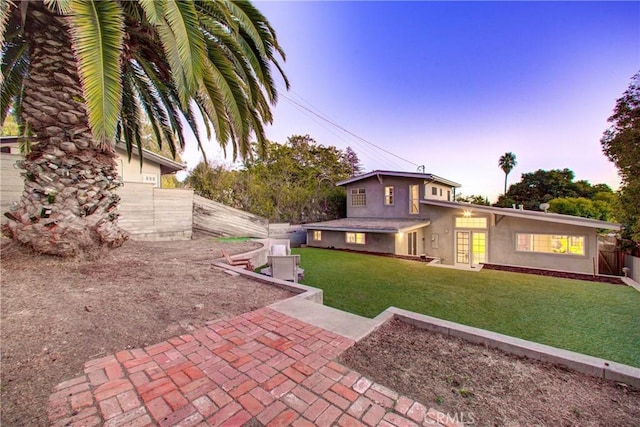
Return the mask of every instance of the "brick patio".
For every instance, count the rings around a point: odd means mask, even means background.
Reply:
[[[223,321],[217,321],[188,335],[184,335],[141,349],[125,350],[109,356],[87,362],[84,366],[84,375],[59,384],[49,399],[48,418],[52,426],[149,426],[219,426],[261,425],[272,426],[459,426],[445,415],[383,386],[334,361],[339,354],[355,343],[351,340],[267,308],[263,308]]]

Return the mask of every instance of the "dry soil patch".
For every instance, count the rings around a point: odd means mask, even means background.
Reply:
[[[619,384],[600,380],[558,367],[507,354],[501,351],[470,343],[457,338],[415,328],[397,320],[393,320],[340,356],[341,362],[380,383],[457,419],[473,425],[486,426],[638,426],[640,418],[640,392]]]
[[[233,277],[213,267],[212,260],[221,256],[220,249],[225,248],[233,254],[259,247],[256,242],[220,243],[208,237],[189,241],[161,242],[126,242],[122,248],[97,254],[93,260],[70,260],[44,256],[33,256],[3,238],[1,256],[1,336],[2,340],[1,425],[22,426],[46,425],[46,400],[56,384],[81,374],[84,362],[128,348],[143,347],[195,329],[209,321],[228,317],[254,310],[293,295],[286,291],[239,277]]]

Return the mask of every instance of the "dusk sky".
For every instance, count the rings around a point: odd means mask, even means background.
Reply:
[[[518,181],[521,174],[539,169],[571,168],[578,179],[610,184],[615,190],[619,183],[616,168],[603,156],[599,142],[616,101],[628,86],[631,78],[640,68],[640,2],[347,2],[259,1],[255,3],[273,25],[288,58],[283,66],[291,82],[291,91],[285,92],[281,80],[277,85],[283,90],[267,133],[270,140],[284,143],[289,135],[308,134],[323,146],[353,147],[367,172],[376,169],[414,171],[423,164],[427,172],[461,183],[459,194],[481,194],[494,201],[503,189],[504,175],[498,166],[498,158],[509,150],[517,155],[518,164],[509,177],[510,184]],[[183,156],[192,169],[200,159],[191,143]],[[211,160],[225,161],[218,149],[207,152]]]

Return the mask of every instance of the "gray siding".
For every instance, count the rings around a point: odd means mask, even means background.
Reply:
[[[597,262],[597,241],[596,230],[591,228],[503,216],[496,225],[492,214],[473,214],[477,217],[483,216],[487,218],[487,243],[488,257],[487,262],[491,263],[578,272],[590,274],[594,273],[594,262]],[[462,216],[462,210],[431,206],[423,206],[431,221],[431,225],[427,228],[426,245],[426,255],[440,257],[443,264],[454,264],[455,237],[455,216]],[[585,236],[585,256],[516,252],[516,233],[535,233]],[[438,235],[438,248],[431,248],[431,235]]]
[[[424,187],[423,180],[417,179],[386,176],[382,178],[382,185],[376,177],[372,177],[346,186],[347,196],[347,218],[427,218],[424,214],[424,206],[419,205],[420,213],[416,215],[409,214],[409,185],[417,184],[419,188],[419,198],[424,199]],[[366,192],[366,206],[352,206],[351,193],[351,189],[364,188]],[[394,186],[394,204],[388,206],[384,204],[384,188],[387,186]]]
[[[330,231],[322,230],[322,239],[318,241],[313,240],[313,230],[308,230],[307,235],[307,246],[311,247],[326,248],[348,249],[352,250],[373,252],[380,253],[395,253],[395,237],[393,234],[373,233],[365,233],[365,245],[355,244],[346,244],[345,231]]]

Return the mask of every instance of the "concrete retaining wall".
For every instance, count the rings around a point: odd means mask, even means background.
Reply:
[[[633,256],[629,255],[625,255],[625,267],[628,267],[630,270],[629,275],[635,282],[640,283],[640,258]]]

